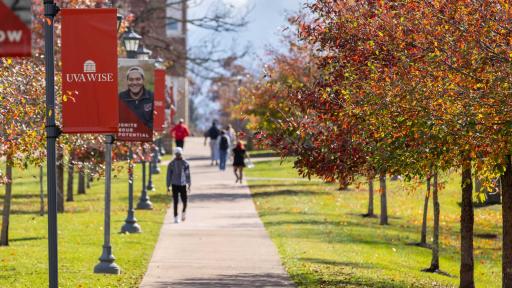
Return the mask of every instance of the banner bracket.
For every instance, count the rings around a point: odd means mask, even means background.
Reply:
[[[51,126],[46,126],[47,138],[57,139],[60,135],[61,135],[62,131],[59,126],[55,125],[49,125]]]
[[[45,8],[45,14],[43,14],[47,17],[52,17],[52,18],[56,16],[60,10],[59,6],[53,1],[44,0]]]
[[[105,135],[105,142],[103,143],[108,144],[112,144],[110,145],[114,144],[115,140],[115,136],[113,135]]]

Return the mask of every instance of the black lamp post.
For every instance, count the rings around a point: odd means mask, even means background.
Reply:
[[[141,160],[142,168],[142,189],[138,204],[137,205],[137,209],[144,210],[151,210],[154,208],[153,207],[147,192],[146,182],[146,169],[145,152],[146,152],[144,148],[143,147],[143,152],[142,154],[143,156]]]
[[[148,171],[149,177],[146,189],[149,191],[155,191],[155,188],[152,179],[152,175],[155,174],[154,171],[153,162],[154,164],[154,148],[152,144],[150,149],[151,155],[151,162],[150,160]]]
[[[143,158],[141,159],[142,169],[142,189],[138,204],[137,205],[137,209],[145,210],[149,210],[153,209],[153,207],[149,197],[147,193],[149,184],[147,187],[146,184],[146,169],[145,150],[143,147]],[[149,60],[149,56],[153,53],[151,50],[144,48],[143,44],[139,42],[139,45],[137,51],[137,59],[142,60]],[[152,184],[151,169],[149,169],[149,181],[151,184],[150,190],[152,190]]]
[[[146,162],[144,158],[141,160],[142,168],[142,179],[143,183],[142,187],[141,196],[137,205],[137,209],[148,210],[153,209],[152,203],[151,203],[147,194],[148,190],[154,190],[152,180],[152,176],[151,169],[149,169],[149,177],[147,187],[145,182],[146,176]],[[153,54],[151,50],[145,48],[143,44],[139,42],[139,45],[136,53],[137,55],[137,59],[142,60],[149,60],[150,55]]]
[[[114,262],[115,258],[112,253],[112,249],[110,233],[111,223],[111,181],[112,159],[112,146],[115,140],[114,135],[105,135],[105,189],[104,234],[104,240],[102,253],[99,259],[101,261],[94,268],[94,273],[107,274],[120,274],[121,270],[119,266]],[[117,15],[117,31],[119,31],[123,16],[118,14]]]
[[[55,121],[55,104],[54,55],[54,19],[60,9],[53,0],[44,0],[44,14],[48,20],[48,25],[44,25],[45,49],[45,67],[46,77],[45,81],[46,97],[46,120],[47,150],[47,180],[48,202],[48,239],[49,277],[49,288],[58,288],[58,257],[57,214],[56,170],[56,141],[60,134],[60,130]]]
[[[133,31],[131,27],[129,27],[122,37],[122,40],[127,53],[127,58],[133,59],[137,59],[137,57],[138,53],[137,53],[140,42],[142,38],[141,36]]]
[[[117,29],[119,32],[122,22],[123,18],[124,19],[123,15],[119,14],[117,14]]]
[[[129,151],[129,174],[129,204],[127,218],[125,219],[125,223],[121,228],[121,233],[138,233],[142,232],[140,226],[137,222],[137,220],[135,217],[135,212],[133,206],[133,171],[134,167],[133,162],[133,151],[131,145]]]
[[[150,55],[151,57],[152,51],[150,50],[145,48],[143,44],[139,42],[139,45],[137,51],[137,59],[142,60],[149,60]]]
[[[121,270],[119,266],[114,262],[115,258],[112,253],[112,248],[110,238],[110,227],[111,219],[110,215],[111,207],[111,178],[112,156],[112,144],[114,143],[115,137],[112,135],[105,135],[105,164],[106,162],[105,171],[105,207],[104,230],[104,242],[103,246],[102,253],[99,259],[101,261],[94,268],[94,273],[107,274],[120,274]]]
[[[133,162],[133,151],[130,145],[128,158],[129,162],[128,176],[129,178],[128,185],[129,183],[128,198],[129,201],[128,206],[127,216],[125,220],[125,224],[121,228],[121,233],[141,233],[141,228],[137,222],[137,219],[135,218],[135,214],[133,202],[133,183],[134,179],[133,174],[134,167]],[[141,36],[134,32],[130,26],[127,31],[123,34],[122,39],[123,43],[127,53],[127,58],[135,59],[137,56],[137,49],[142,38]]]

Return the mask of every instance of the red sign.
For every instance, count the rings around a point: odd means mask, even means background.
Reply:
[[[155,89],[154,94],[155,98],[154,103],[154,132],[164,132],[165,118],[165,70],[161,69],[155,69]]]
[[[30,27],[31,23],[31,1],[29,0],[14,1],[10,0],[0,0],[0,57],[31,57],[31,31]]]
[[[170,126],[173,127],[174,125],[174,118],[176,114],[176,108],[174,96],[174,87],[172,84],[169,88],[170,102]]]
[[[116,138],[120,141],[135,142],[153,142],[154,99],[155,77],[154,60],[123,59],[119,59],[119,109],[119,131]]]
[[[63,133],[117,133],[119,120],[118,81],[117,44],[117,9],[62,9],[62,55]]]

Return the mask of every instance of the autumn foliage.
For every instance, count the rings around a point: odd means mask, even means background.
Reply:
[[[345,187],[358,175],[370,176],[385,173],[401,174],[410,179],[414,176],[423,177],[436,171],[462,167],[462,248],[461,287],[473,287],[472,230],[473,220],[470,183],[472,169],[484,170],[490,175],[498,175],[504,172],[504,156],[510,154],[512,125],[511,94],[512,25],[509,5],[504,1],[351,1],[317,0],[307,5],[300,15],[289,20],[297,28],[295,36],[289,40],[289,53],[276,54],[266,68],[265,79],[247,87],[244,109],[254,120],[254,128],[260,131],[260,139],[280,151],[282,156],[293,155],[297,157],[295,165],[304,176],[317,175],[328,181],[337,181]]]

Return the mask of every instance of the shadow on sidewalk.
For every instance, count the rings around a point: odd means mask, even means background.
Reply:
[[[291,285],[290,284],[288,277],[279,274],[254,274],[242,273],[244,274],[226,275],[219,275],[209,278],[195,278],[187,279],[175,282],[168,282],[170,283],[161,282],[155,287],[164,288],[171,287],[176,288],[189,287],[199,287],[197,288],[206,287],[210,288],[231,287],[235,288],[246,287],[296,287]]]
[[[196,161],[205,160],[209,160],[212,158],[208,156],[196,156],[186,157],[185,155],[185,160],[190,161]]]
[[[197,202],[201,202],[222,201],[236,201],[246,199],[250,199],[251,195],[250,194],[240,193],[209,193],[207,194],[191,194],[189,197],[190,201]]]

